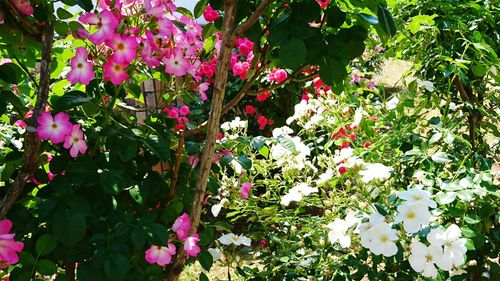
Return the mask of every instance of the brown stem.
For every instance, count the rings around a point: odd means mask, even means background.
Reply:
[[[173,174],[170,186],[169,193],[166,200],[167,204],[171,202],[175,195],[177,184],[177,182],[179,177],[180,163],[181,165],[182,156],[184,148],[184,140],[185,138],[183,133],[180,133],[179,137],[178,146],[176,152],[176,157],[173,168]]]
[[[76,280],[75,271],[76,267],[74,262],[65,261],[64,263],[65,269],[65,276],[68,281],[74,281]]]
[[[468,113],[468,117],[469,137],[471,144],[473,152],[477,152],[477,129],[480,127],[483,116],[479,111],[475,109],[482,102],[482,98],[483,97],[479,96],[479,101],[474,94],[472,87],[468,86],[464,86],[462,82],[457,75],[453,80],[455,86],[459,92],[461,99],[466,103],[462,110]],[[471,108],[466,107],[471,105]]]
[[[22,29],[23,33],[31,37],[37,41],[42,41],[42,37],[41,32],[33,23],[29,21],[29,17],[20,14],[16,6],[8,0],[4,0],[2,4],[6,8],[5,10],[6,14],[5,15],[6,19],[10,26],[14,28],[18,28]]]
[[[253,14],[249,17],[247,19],[244,23],[238,26],[235,30],[234,35],[236,36],[240,36],[243,34],[253,26],[267,9],[271,3],[273,1],[269,0],[265,0],[261,2],[261,3],[256,9]]]
[[[220,55],[217,64],[212,103],[208,121],[208,130],[206,140],[204,153],[201,159],[198,181],[196,185],[192,208],[190,214],[192,224],[191,233],[197,232],[200,219],[207,182],[212,162],[212,156],[214,152],[216,139],[219,128],[221,113],[227,82],[232,48],[235,40],[234,31],[234,26],[236,11],[236,0],[225,0],[224,5],[224,19],[222,28],[223,32]],[[178,252],[175,260],[167,272],[165,279],[167,281],[177,281],[184,267],[186,259],[186,254],[182,246]]]
[[[0,203],[0,219],[4,218],[15,202],[22,191],[27,181],[31,178],[38,167],[40,141],[36,134],[35,130],[37,117],[44,111],[49,91],[50,81],[50,75],[54,29],[51,23],[49,23],[41,28],[42,49],[41,54],[41,61],[40,80],[36,103],[34,108],[32,117],[28,121],[28,129],[25,136],[23,145],[24,149],[24,153],[21,168],[13,184],[8,190],[5,196]]]

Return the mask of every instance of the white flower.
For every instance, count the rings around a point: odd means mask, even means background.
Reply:
[[[422,225],[428,225],[431,217],[430,213],[427,206],[422,204],[403,204],[398,206],[398,215],[394,218],[394,222],[397,223],[403,222],[403,226],[406,231],[410,233],[414,233],[419,231]]]
[[[299,170],[304,169],[307,161],[307,158],[310,154],[310,149],[303,143],[299,137],[285,137],[292,141],[295,151],[291,151],[279,143],[271,147],[270,155],[272,159],[276,160],[276,164],[283,167],[284,170],[295,169]]]
[[[211,207],[211,211],[214,217],[217,217],[221,210],[222,206],[222,204],[216,204]]]
[[[398,197],[406,201],[405,205],[406,204],[421,204],[432,208],[436,208],[437,204],[431,199],[431,195],[428,191],[416,188],[412,188],[405,191],[402,191],[398,193]]]
[[[369,237],[368,247],[371,252],[376,255],[380,255],[381,254],[387,257],[393,256],[397,253],[398,249],[394,241],[398,240],[396,230],[392,229],[388,223],[384,222],[380,222],[369,229],[367,233]]]
[[[411,254],[409,257],[409,261],[412,268],[417,272],[422,273],[423,276],[428,277],[437,277],[437,270],[434,264],[438,264],[442,258],[443,252],[441,247],[436,245],[432,245],[432,244],[428,247],[420,242],[413,242],[411,245]]]
[[[387,102],[385,107],[386,107],[387,110],[392,110],[396,108],[399,102],[399,101],[398,97],[394,96],[392,99]]]
[[[375,179],[386,179],[390,177],[390,174],[393,170],[393,168],[385,166],[385,165],[378,163],[365,163],[364,166],[364,170],[359,171],[359,173],[362,177],[361,180],[365,183],[367,183]]]
[[[310,257],[302,261],[298,264],[298,266],[305,267],[307,267],[310,263],[314,261],[314,259],[313,259]]]
[[[464,256],[467,250],[466,245],[466,238],[460,238],[461,234],[461,230],[456,224],[452,224],[444,231],[441,229],[435,229],[431,230],[427,236],[427,240],[432,244],[440,246],[444,246],[444,252],[443,257],[444,261],[440,267],[444,270],[450,270],[454,266],[456,267],[461,265],[466,261]]]
[[[212,255],[213,261],[216,261],[220,259],[221,255],[221,253],[222,253],[220,249],[216,248],[210,248],[206,250]]]
[[[318,188],[309,187],[306,183],[300,183],[289,190],[287,194],[284,195],[281,199],[281,204],[285,206],[288,206],[292,201],[299,202],[302,200],[303,196],[307,196],[311,194],[312,193],[318,192]]]
[[[332,222],[327,225],[327,226],[330,230],[328,233],[328,238],[332,244],[336,243],[337,242],[342,246],[340,247],[346,248],[350,246],[351,244],[351,238],[347,233],[347,231],[350,226],[345,220],[336,218],[333,222]]]
[[[272,134],[274,138],[276,138],[280,136],[287,136],[293,133],[293,130],[290,128],[286,126],[284,126],[282,127],[273,129]]]
[[[332,169],[328,169],[328,170],[320,175],[318,180],[316,180],[316,184],[319,185],[320,185],[328,181],[333,177],[335,173]]]
[[[334,161],[336,164],[340,163],[348,158],[352,157],[353,155],[354,150],[353,149],[349,147],[350,148],[345,148],[336,151],[336,156],[334,157]]]
[[[238,236],[232,233],[229,233],[222,236],[218,239],[220,243],[221,243],[224,245],[229,245],[233,244],[237,246],[241,245],[250,246],[251,244],[251,239],[247,237],[243,236]]]
[[[381,222],[384,222],[385,218],[380,214],[378,212],[374,212],[370,217],[368,222],[360,224],[359,231],[362,246],[366,248],[369,248],[369,244],[371,240],[370,231],[374,226]]]
[[[363,116],[364,111],[362,107],[359,107],[355,112],[354,119],[353,123],[350,126],[353,128],[359,125],[362,119],[362,114]]]

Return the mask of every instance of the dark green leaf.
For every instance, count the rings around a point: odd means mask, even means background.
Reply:
[[[57,9],[57,15],[59,18],[60,19],[65,20],[63,19],[68,19],[74,16],[72,15],[74,14],[72,14],[66,10],[62,8],[58,8],[60,9]]]
[[[183,7],[177,7],[176,12],[178,12],[188,17],[193,18],[193,14],[187,9]]]
[[[245,170],[250,170],[250,169],[252,166],[252,161],[248,158],[243,156],[239,156],[237,159],[237,160],[240,164]]]
[[[127,186],[128,184],[127,182],[119,172],[115,171],[108,171],[101,173],[99,176],[99,180],[101,185],[105,192],[115,195],[119,193],[124,190]]]
[[[138,145],[136,140],[125,138],[119,138],[117,141],[117,146],[118,154],[123,161],[128,161],[132,159],[137,155],[138,149]]]
[[[211,254],[206,250],[204,250],[199,253],[198,258],[201,265],[205,270],[209,271],[212,266],[213,262],[213,258]]]
[[[321,65],[320,63],[320,77],[322,81],[329,85],[333,85],[333,84],[341,82],[346,76],[347,72],[344,64],[337,60],[325,59]]]
[[[53,106],[56,111],[65,111],[74,107],[85,104],[91,101],[93,97],[90,97],[83,92],[79,91],[71,91],[66,93],[61,97],[57,100]]]
[[[387,9],[387,7],[379,3],[378,6],[377,14],[379,22],[382,28],[387,35],[391,36],[391,37],[395,35],[397,31],[397,28],[393,17],[392,16],[391,12]]]
[[[10,84],[18,84],[25,79],[25,74],[23,70],[17,65],[13,63],[6,63],[1,65],[0,66],[0,80],[2,80]]]
[[[336,6],[332,6],[332,7],[326,10],[327,20],[327,25],[331,27],[337,28],[341,26],[344,22],[346,18],[346,13],[341,10]]]
[[[372,15],[367,14],[363,13],[358,14],[365,20],[369,23],[373,25],[375,25],[379,23],[378,18]]]
[[[48,234],[43,234],[37,241],[35,247],[36,252],[40,255],[46,255],[53,251],[56,247],[57,246],[57,242],[55,238],[52,235]]]
[[[52,261],[44,259],[45,260],[41,260],[37,261],[35,266],[37,271],[41,274],[44,275],[51,275],[55,274],[57,270],[57,266]]]
[[[124,280],[127,275],[127,273],[129,269],[129,262],[127,257],[123,255],[119,254],[111,254],[104,262],[104,271],[107,277],[112,280]]]
[[[288,68],[295,70],[296,69],[305,62],[307,55],[307,51],[306,46],[303,40],[295,38],[290,38],[292,39],[287,40],[281,45],[280,50],[279,56],[280,58],[281,64]]]
[[[205,10],[207,6],[207,4],[205,0],[201,0],[203,1],[198,1],[194,8],[194,18],[198,18],[202,15]]]
[[[206,275],[205,273],[201,272],[199,277],[199,281],[209,281],[209,279]]]
[[[143,143],[157,156],[162,160],[160,161],[169,161],[170,155],[170,140],[167,140],[157,135],[156,135],[151,134],[148,138],[143,140]]]
[[[68,246],[73,246],[85,236],[87,225],[84,214],[75,212],[71,212],[71,210],[64,210],[66,209],[57,211],[54,217],[53,228],[53,232],[56,239],[62,243]]]
[[[8,103],[12,104],[14,108],[20,115],[24,115],[27,111],[26,108],[18,97],[13,93],[9,91],[1,91],[0,94],[0,114],[1,114],[3,110],[1,110],[3,106],[5,108],[7,104]]]
[[[79,6],[85,10],[85,11],[90,12],[93,8],[92,0],[74,0]]]

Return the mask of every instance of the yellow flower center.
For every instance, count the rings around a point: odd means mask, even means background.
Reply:
[[[380,241],[383,243],[387,243],[389,240],[388,236],[387,235],[383,235],[380,237]]]
[[[411,219],[410,220],[415,218],[416,214],[412,211],[408,212],[406,215],[407,219]]]
[[[57,129],[58,128],[57,124],[53,123],[51,127],[54,129]]]
[[[429,254],[425,256],[427,262],[429,262],[429,263],[433,261],[433,256]]]
[[[119,43],[117,46],[117,49],[121,51],[121,50],[125,49],[125,47],[123,43]]]
[[[81,64],[80,62],[77,66],[77,68],[82,68],[83,66],[82,62]]]

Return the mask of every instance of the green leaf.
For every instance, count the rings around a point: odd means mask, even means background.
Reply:
[[[49,260],[43,259],[44,260],[40,260],[36,263],[35,267],[38,272],[43,275],[52,275],[56,273],[57,272],[57,268],[56,264]]]
[[[207,2],[204,0],[200,1],[198,1],[194,8],[194,18],[198,18],[202,15],[205,10],[207,6]]]
[[[288,150],[293,153],[296,153],[297,151],[295,145],[292,140],[288,137],[284,136],[279,136],[277,139],[279,143],[280,144]]]
[[[379,22],[384,32],[391,37],[395,35],[397,31],[397,28],[393,17],[389,10],[388,10],[386,6],[384,6],[379,3],[378,6],[377,14]]]
[[[250,170],[252,166],[252,161],[248,158],[243,156],[239,156],[237,159],[237,160],[245,170]]]
[[[471,228],[467,226],[463,226],[462,228],[461,226],[462,235],[463,233],[464,237],[469,238],[475,237],[477,235]]]
[[[142,195],[141,196],[141,191],[138,185],[136,185],[129,189],[129,191],[130,195],[134,201],[135,201],[140,204],[142,204],[144,203],[144,199]]]
[[[145,145],[157,156],[162,160],[160,161],[169,161],[170,157],[170,140],[167,140],[163,138],[158,135],[150,134],[147,139],[142,140]]]
[[[138,145],[136,140],[125,138],[119,138],[117,141],[117,149],[119,157],[125,162],[131,160],[137,155],[138,151]]]
[[[91,101],[93,97],[90,97],[83,92],[79,91],[72,91],[65,93],[62,97],[58,98],[53,106],[56,111],[65,111],[74,107],[82,105],[87,103]],[[52,96],[55,97],[57,96]]]
[[[199,253],[198,258],[201,265],[205,270],[209,271],[212,266],[213,262],[213,258],[211,254],[206,250],[204,250]]]
[[[36,252],[40,255],[46,255],[53,251],[56,247],[57,246],[57,242],[55,238],[52,235],[48,234],[43,234],[37,241],[35,247]]]
[[[0,109],[5,108],[7,104],[8,103],[12,104],[14,108],[21,115],[23,115],[27,112],[26,108],[18,97],[13,93],[9,91],[1,91],[0,94]],[[0,110],[0,114],[1,114],[3,110]]]
[[[23,70],[17,65],[13,63],[7,63],[0,65],[0,80],[2,80],[9,84],[18,84],[24,80],[25,78],[25,74]]]
[[[92,0],[74,0],[79,6],[85,10],[85,11],[90,12],[93,8]]]
[[[333,84],[341,82],[347,76],[347,72],[344,64],[342,64],[339,60],[335,59],[330,59],[326,58],[320,65],[320,77],[322,81],[329,85],[333,85]]]
[[[62,8],[58,8],[60,9],[57,9],[57,15],[59,18],[60,19],[65,20],[63,19],[68,19],[73,17],[73,14],[72,14],[66,10]]]
[[[145,234],[143,230],[138,228],[133,228],[131,231],[131,241],[135,248],[139,249],[142,248],[146,240],[146,238]]]
[[[72,212],[70,208],[70,210],[63,209],[58,211],[54,216],[53,228],[53,232],[56,239],[60,242],[68,246],[73,246],[82,239],[85,235],[87,228],[87,223],[84,214],[76,212]]]
[[[280,60],[282,65],[293,70],[297,69],[301,65],[305,62],[307,55],[307,51],[306,46],[303,40],[295,38],[290,38],[292,39],[287,40],[281,45],[279,54]]]
[[[116,195],[122,191],[128,186],[127,182],[119,172],[115,171],[111,170],[113,171],[108,171],[104,172],[99,175],[99,180],[101,185],[105,192],[109,193],[110,194]]]
[[[168,241],[169,232],[167,228],[161,224],[155,223],[150,226],[151,233],[155,236],[156,240],[163,244],[166,244]]]
[[[206,275],[205,273],[201,272],[200,271],[199,281],[209,281],[209,279]]]
[[[232,232],[232,227],[229,223],[221,221],[217,221],[214,225],[215,227],[220,228],[228,232]]]
[[[127,275],[130,265],[127,257],[123,255],[119,254],[111,254],[104,262],[104,271],[107,277],[112,280],[124,280]]]
[[[332,6],[332,7],[326,10],[327,21],[327,25],[331,27],[337,28],[341,26],[344,22],[346,18],[346,13],[341,10],[340,9],[340,8],[336,6]]]
[[[363,13],[359,13],[360,17],[367,21],[369,23],[373,25],[375,25],[379,23],[379,22],[378,18],[372,15],[367,14]]]
[[[193,18],[193,14],[187,9],[183,7],[177,7],[176,12],[178,12],[188,17]]]

